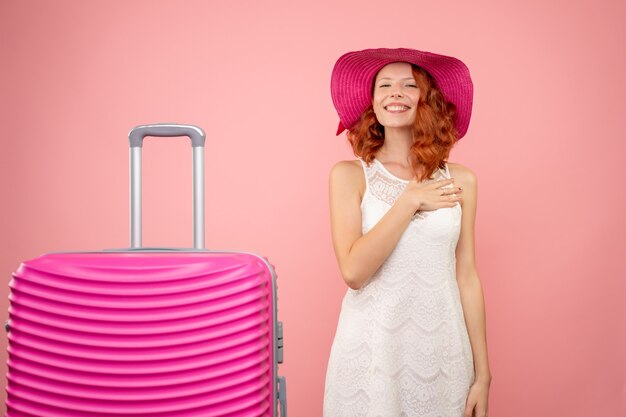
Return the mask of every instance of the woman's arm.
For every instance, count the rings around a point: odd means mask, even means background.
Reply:
[[[454,164],[454,175],[464,192],[464,198],[462,202],[462,219],[460,236],[456,248],[456,262],[457,280],[460,292],[465,320],[472,348],[476,380],[487,384],[491,383],[492,376],[489,368],[486,335],[485,305],[481,283],[478,275],[475,261],[474,240],[474,227],[477,203],[477,179],[475,174],[467,168],[459,164]]]
[[[407,199],[399,197],[394,204],[374,227],[363,236],[362,232],[361,199],[359,189],[365,189],[365,180],[362,167],[357,165],[350,161],[340,161],[334,165],[330,172],[329,187],[330,214],[332,237],[335,254],[344,280],[351,289],[359,289],[378,269],[388,257],[396,246],[417,208]]]

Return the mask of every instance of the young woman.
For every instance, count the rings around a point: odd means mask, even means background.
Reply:
[[[330,175],[330,206],[333,244],[341,274],[349,288],[344,297],[327,369],[324,399],[324,417],[487,417],[488,395],[491,378],[487,355],[484,300],[474,256],[474,222],[476,214],[477,182],[475,173],[461,164],[447,162],[450,150],[467,131],[471,114],[473,87],[468,68],[456,58],[410,49],[395,49],[371,49],[344,54],[335,65],[331,79],[331,94],[340,119],[338,134],[345,130],[357,160],[339,161],[332,169]]]

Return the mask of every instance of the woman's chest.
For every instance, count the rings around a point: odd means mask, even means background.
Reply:
[[[414,247],[419,244],[434,245],[441,245],[456,244],[460,233],[462,209],[458,201],[454,207],[445,207],[434,210],[420,211],[412,217],[400,240],[399,245],[407,243]],[[381,198],[374,193],[366,193],[361,205],[362,225],[362,234],[368,233],[385,215],[390,209],[393,203],[395,190],[390,191],[380,192],[387,197]]]

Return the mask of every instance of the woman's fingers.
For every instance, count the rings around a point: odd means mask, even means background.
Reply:
[[[444,191],[442,195],[450,195],[460,193],[462,193],[462,191],[461,187],[457,187],[449,189],[444,189]]]

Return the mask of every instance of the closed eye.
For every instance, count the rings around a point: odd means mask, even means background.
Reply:
[[[379,85],[379,87],[388,87],[391,85],[389,84],[383,84]],[[410,84],[405,86],[409,87],[417,88],[417,85]]]

